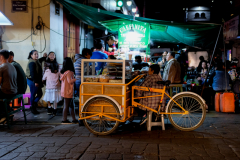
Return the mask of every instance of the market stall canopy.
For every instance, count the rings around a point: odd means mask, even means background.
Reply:
[[[135,17],[118,13],[103,10],[84,5],[74,1],[70,0],[56,0],[60,3],[67,9],[76,17],[85,23],[99,29],[105,30],[107,28],[113,33],[117,33],[118,29],[119,23],[135,21],[144,22],[150,24],[150,35],[151,41],[155,42],[168,43],[182,43],[190,46],[203,48],[207,48],[213,45],[216,40],[220,25],[218,24],[196,23],[179,23],[171,21],[167,21],[157,20],[147,18],[139,17]]]

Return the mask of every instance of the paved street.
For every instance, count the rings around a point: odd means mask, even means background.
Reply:
[[[134,123],[120,126],[117,132],[108,136],[96,136],[92,134],[83,126],[79,127],[78,125],[62,125],[50,123],[44,123],[24,125],[20,123],[13,125],[11,129],[0,127],[0,159],[14,159],[19,160],[30,159],[67,159],[94,160],[107,159],[116,160],[120,159],[127,160],[139,159],[158,160],[184,160],[191,159],[196,160],[201,159],[212,160],[216,159],[219,160],[224,159],[231,160],[240,159],[240,114],[229,114],[210,112],[201,128],[191,132],[182,132],[175,129],[169,124],[169,121],[165,120],[166,126],[166,130],[162,131],[160,127],[153,127],[151,132],[146,131],[145,126],[139,127]],[[58,119],[62,119],[60,115]]]

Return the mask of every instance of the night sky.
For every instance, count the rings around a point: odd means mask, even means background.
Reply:
[[[217,23],[221,23],[223,17],[226,21],[232,17],[230,15],[234,13],[234,5],[235,1],[233,0],[231,5],[230,0],[214,0],[214,2],[211,1],[213,0],[168,0],[164,1],[156,0],[145,0],[145,17],[148,18],[171,21],[184,22],[185,12],[182,8],[187,8],[191,6],[207,6],[211,8],[211,22]],[[144,0],[134,0],[137,5],[141,14],[139,15],[143,17],[143,8]]]

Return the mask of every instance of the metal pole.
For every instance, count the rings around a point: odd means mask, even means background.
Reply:
[[[144,0],[143,15],[144,18],[145,16],[146,5],[146,1]]]
[[[218,41],[220,33],[221,33],[222,26],[221,24],[219,31],[217,39],[215,45],[211,59],[210,63],[210,67],[214,56],[215,51]],[[201,97],[203,95],[203,91],[205,86],[206,81],[208,77],[209,72],[209,68],[208,67],[207,74],[207,75],[204,81],[204,83],[202,88]]]

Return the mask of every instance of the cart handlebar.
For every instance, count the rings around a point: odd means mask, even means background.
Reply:
[[[145,76],[145,74],[142,74],[135,77],[135,78],[130,81],[127,85],[129,85],[135,81],[136,82],[140,80],[141,78]]]

